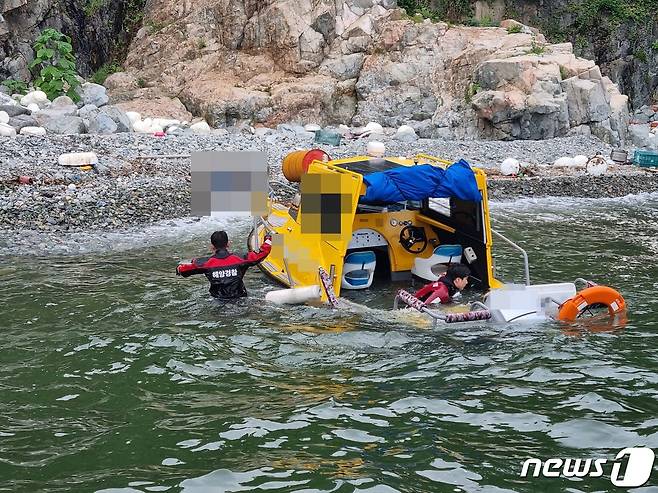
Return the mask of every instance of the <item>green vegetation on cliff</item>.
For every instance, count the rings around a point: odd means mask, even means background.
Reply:
[[[456,24],[478,25],[482,27],[496,25],[503,19],[510,18],[539,29],[551,43],[569,42],[573,44],[575,54],[595,61],[601,68],[604,75],[608,75],[618,84],[623,93],[629,95],[632,105],[636,107],[658,100],[658,0],[554,0],[550,2],[526,2],[519,0],[495,0],[479,3],[476,16],[475,0],[398,0],[398,6],[404,8],[409,16],[415,20],[424,18]],[[531,53],[540,54],[544,47],[532,47]],[[520,28],[510,28],[509,33],[519,32]]]

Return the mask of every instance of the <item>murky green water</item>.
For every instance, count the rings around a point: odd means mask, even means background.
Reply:
[[[101,244],[119,248],[118,252],[87,251],[95,240],[80,237],[66,247],[83,253],[62,256],[58,244],[50,256],[5,256],[0,267],[0,327],[0,491],[183,491],[187,493],[233,491],[441,492],[464,491],[615,491],[607,474],[600,478],[520,478],[521,465],[527,457],[613,457],[623,447],[641,445],[658,448],[658,266],[658,195],[604,201],[539,200],[494,205],[495,227],[528,248],[534,282],[571,280],[579,275],[610,284],[622,291],[630,307],[625,326],[564,327],[557,324],[449,327],[433,331],[421,320],[388,312],[396,285],[377,295],[361,293],[353,299],[378,309],[365,313],[339,313],[311,307],[274,308],[261,302],[265,291],[273,288],[258,270],[252,270],[246,280],[251,299],[225,308],[209,300],[205,278],[181,279],[172,274],[178,259],[203,254],[210,225],[202,223],[142,231],[128,237],[104,237]],[[501,249],[496,261],[503,278],[521,280],[522,266],[513,251]],[[247,235],[248,224],[238,221],[227,226],[235,237]],[[643,491],[656,491],[658,471],[652,477]]]

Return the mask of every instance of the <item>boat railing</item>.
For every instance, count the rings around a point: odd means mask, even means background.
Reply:
[[[511,240],[506,237],[501,233],[497,231],[492,228],[491,232],[514,248],[521,252],[523,257],[525,273],[525,282],[527,286],[530,286],[530,281],[529,262],[527,252],[522,248]]]

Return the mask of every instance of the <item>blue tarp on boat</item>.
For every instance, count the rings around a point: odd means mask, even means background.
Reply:
[[[367,186],[366,194],[359,199],[361,203],[374,205],[387,204],[408,200],[423,200],[427,198],[457,198],[462,200],[479,202],[483,199],[476,183],[475,176],[468,162],[463,159],[444,169],[428,165],[420,165],[408,167],[402,166],[384,171],[369,174],[364,176],[364,182]]]

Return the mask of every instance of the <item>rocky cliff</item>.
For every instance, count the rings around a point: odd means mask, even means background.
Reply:
[[[594,133],[612,144],[623,140],[628,118],[627,99],[592,61],[575,56],[570,43],[549,44],[539,31],[512,22],[499,27],[469,27],[408,17],[395,0],[146,0],[142,25],[133,40],[124,63],[126,71],[109,77],[106,83],[116,103],[151,116],[181,117],[189,111],[216,126],[251,124],[275,125],[283,122],[362,125],[373,119],[385,126],[411,125],[421,137],[538,139],[577,133]],[[4,45],[19,46],[20,19],[41,19],[28,33],[59,20],[64,30],[73,31],[83,68],[95,66],[112,48],[103,44],[125,21],[125,2],[97,0],[101,6],[90,12],[94,0],[76,6],[76,1],[59,3],[42,0],[5,0],[11,7],[5,16],[5,24],[14,27]],[[21,57],[4,60],[5,72],[15,72]],[[105,14],[117,14],[105,24],[92,20]],[[493,6],[479,6],[481,18]],[[44,9],[49,5],[51,10],[35,15],[31,9]],[[88,9],[82,18],[79,9]]]
[[[71,36],[77,59],[77,67],[82,75],[87,76],[114,57],[124,57],[130,40],[141,22],[144,0],[0,0],[0,81],[10,77],[26,81],[30,79],[28,65],[33,59],[32,45],[42,30],[48,27],[57,29]]]

